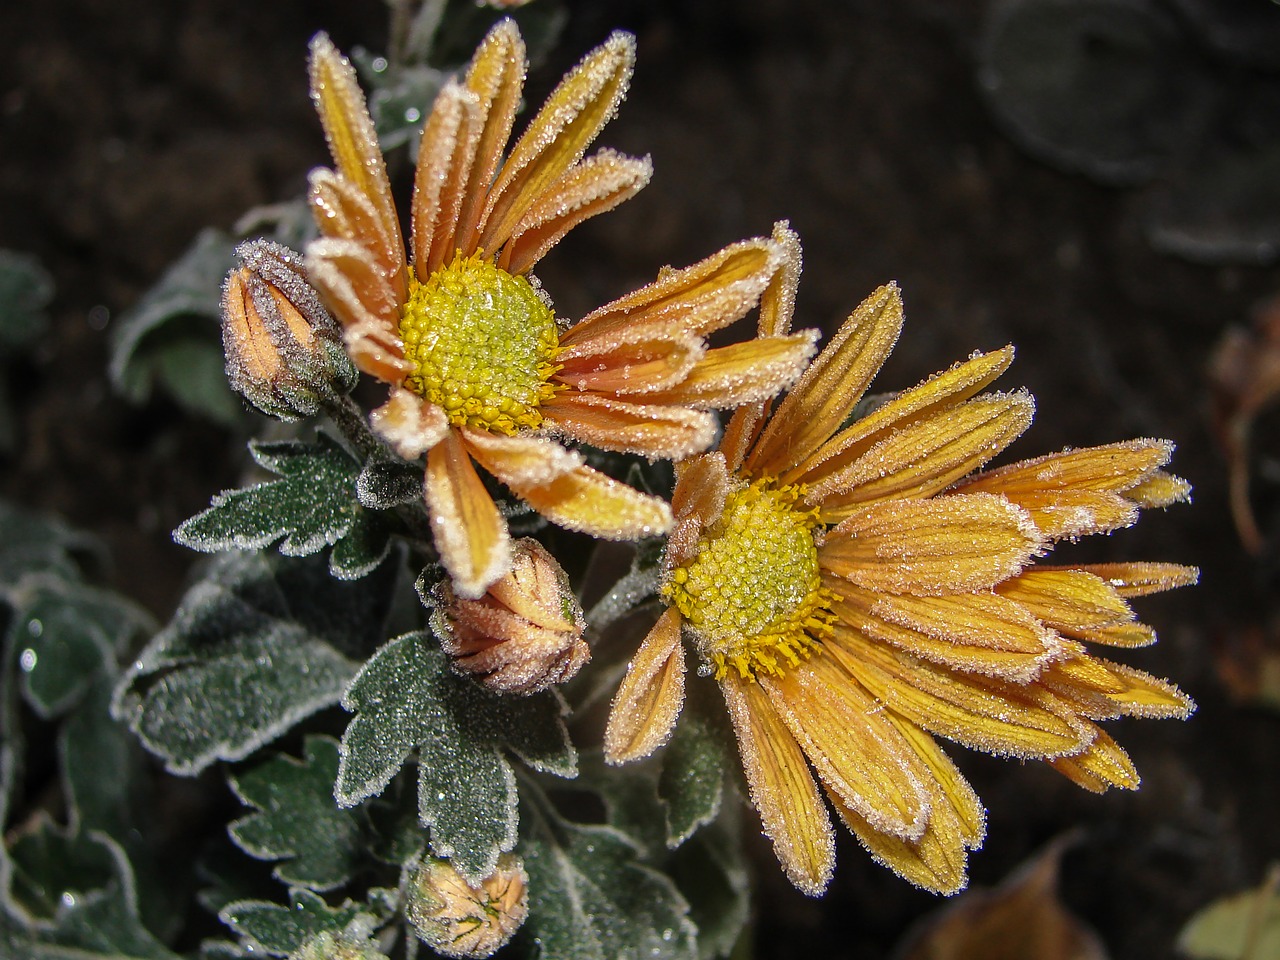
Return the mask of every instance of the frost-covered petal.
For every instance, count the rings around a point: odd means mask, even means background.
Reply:
[[[821,566],[861,587],[897,594],[942,595],[984,590],[1020,571],[1042,546],[1038,533],[1023,510],[997,496],[950,495],[921,500],[891,500],[870,505],[851,515],[830,532],[820,549]]]
[[[703,530],[721,516],[730,487],[730,480],[723,455],[717,451],[684,460],[676,464],[676,482],[671,503],[675,524],[668,538],[664,563],[668,570],[682,565],[695,554]]]
[[[1079,786],[1096,793],[1101,793],[1114,786],[1124,789],[1137,789],[1141,779],[1132,761],[1124,750],[1104,731],[1098,730],[1088,748],[1077,754],[1052,759],[1048,761],[1053,768]]]
[[[309,175],[308,199],[319,231],[326,237],[350,240],[366,249],[397,302],[401,302],[407,293],[404,255],[398,230],[392,233],[379,214],[372,201],[362,193],[353,182],[326,168],[316,168]]]
[[[503,249],[500,265],[514,274],[526,272],[573,228],[584,221],[614,208],[637,194],[652,178],[653,169],[650,159],[627,157],[610,150],[601,150],[598,154],[572,166],[525,215],[513,230],[512,236]]]
[[[386,402],[370,414],[372,428],[388,442],[399,456],[410,461],[417,459],[444,439],[449,429],[448,418],[439,407],[425,401],[415,393],[401,388],[395,388]]]
[[[471,599],[479,598],[488,586],[509,570],[511,559],[511,544],[505,521],[477,474],[456,432],[449,429],[442,441],[430,449],[427,459],[425,494],[430,513],[436,547],[459,595]]]
[[[636,43],[630,34],[618,31],[592,52],[562,80],[512,149],[493,186],[482,221],[480,247],[494,250],[506,243],[525,214],[571,166],[578,161],[606,123],[612,118],[625,94],[634,64]]]
[[[581,463],[580,459],[553,442],[534,438],[507,438],[467,431],[467,441],[472,453],[483,466],[544,517],[565,528],[603,538],[624,540],[661,535],[671,527],[671,512],[665,501],[637,491]],[[545,453],[549,462],[538,465],[539,450]]]
[[[678,459],[704,451],[714,442],[717,423],[712,414],[683,407],[631,403],[593,394],[562,394],[542,408],[546,424],[558,432],[601,449],[641,455],[651,459]]]
[[[701,337],[682,335],[606,345],[596,343],[584,348],[565,348],[556,356],[559,367],[555,379],[580,391],[638,394],[662,390],[682,381],[707,352]]]
[[[835,522],[859,510],[858,505],[891,498],[926,497],[939,492],[999,454],[1030,425],[1035,405],[1028,393],[984,395],[918,420],[877,442],[845,468],[809,489],[805,502],[822,508],[824,520]]]
[[[684,700],[684,655],[680,637],[681,620],[677,610],[669,607],[654,625],[627,666],[627,671],[613,700],[604,737],[605,760],[615,764],[644,758],[666,742],[670,735]]]
[[[775,853],[792,883],[803,892],[814,897],[824,892],[834,869],[834,834],[830,820],[802,751],[775,710],[769,697],[758,684],[740,680],[731,674],[720,683],[737,738],[752,800],[761,817],[764,832],[773,842]]]
[[[655,281],[588,314],[561,336],[562,347],[585,351],[604,352],[626,342],[637,342],[662,336],[705,335],[726,326],[745,315],[758,302],[780,264],[782,254],[777,244],[762,237],[733,244],[692,266],[681,269],[664,268]]]
[[[790,336],[759,338],[708,351],[679,383],[657,393],[652,398],[654,402],[679,404],[702,408],[725,409],[770,398],[784,390],[800,375],[815,349],[817,331],[804,331]]]
[[[455,81],[450,81],[440,92],[422,132],[415,175],[412,205],[412,231],[415,273],[421,283],[452,258],[457,250],[454,236],[481,133],[478,98],[474,93]]]
[[[745,464],[753,473],[780,476],[792,465],[801,462],[836,432],[864,393],[896,342],[903,323],[902,301],[896,284],[889,284],[878,289],[858,306],[780,404],[765,428]]]

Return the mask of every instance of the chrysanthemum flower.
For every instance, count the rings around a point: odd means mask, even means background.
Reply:
[[[446,84],[424,126],[417,162],[407,253],[382,156],[354,71],[323,34],[313,40],[310,83],[337,168],[315,170],[309,196],[322,234],[307,250],[307,271],[343,325],[346,346],[358,368],[391,386],[389,400],[372,414],[373,427],[407,460],[426,455],[425,491],[439,553],[461,596],[477,597],[509,568],[511,548],[505,521],[473,466],[473,460],[553,523],[601,537],[625,539],[666,532],[672,520],[667,503],[609,479],[551,436],[656,459],[682,457],[708,448],[716,434],[713,410],[758,401],[791,383],[814,350],[810,335],[780,336],[709,350],[705,337],[748,313],[781,263],[780,246],[768,237],[737,243],[684,270],[664,269],[655,282],[566,326],[557,322],[549,299],[528,271],[570,228],[634,195],[650,179],[651,163],[605,149],[584,159],[583,154],[623,99],[634,59],[634,40],[618,32],[567,75],[503,160],[527,69],[524,46],[513,21],[500,22],[481,44],[463,81]]]
[[[984,811],[973,790],[934,740],[940,736],[993,754],[1042,759],[1086,789],[1135,788],[1139,779],[1128,756],[1095,722],[1119,716],[1186,717],[1193,703],[1169,683],[1094,655],[1086,646],[1136,647],[1154,642],[1152,629],[1136,621],[1126,599],[1194,582],[1195,569],[1159,562],[1047,567],[1033,562],[1057,541],[1128,526],[1140,509],[1186,499],[1187,485],[1162,471],[1172,445],[1151,439],[1069,451],[974,475],[1030,425],[1034,403],[1026,392],[979,393],[1010,365],[1012,348],[979,354],[850,418],[899,335],[903,316],[899,292],[890,284],[860,305],[775,410],[762,403],[737,410],[718,449],[680,464],[661,591],[668,605],[634,657],[614,702],[606,735],[606,756],[615,763],[646,756],[667,739],[683,700],[684,636],[721,687],[738,742],[751,796],[785,871],[797,887],[813,896],[824,890],[833,869],[833,832],[824,798],[876,859],[923,888],[950,893],[964,886],[966,855],[984,836]],[[760,331],[777,336],[787,331],[801,256],[793,237],[786,266],[765,299]]]

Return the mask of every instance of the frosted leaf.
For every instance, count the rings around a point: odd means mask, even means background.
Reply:
[[[516,840],[517,800],[514,774],[503,750],[510,749],[535,768],[570,777],[576,772],[576,756],[563,723],[564,701],[553,691],[520,698],[500,697],[451,671],[447,657],[430,643],[426,633],[409,633],[383,646],[356,675],[342,701],[345,708],[357,713],[343,736],[335,797],[342,806],[352,806],[380,793],[415,748],[419,756],[419,812],[422,823],[430,829],[431,847],[437,855],[449,857],[468,880],[477,882],[493,871],[499,854],[511,850]]]
[[[7,868],[12,870],[12,889],[5,892],[6,903],[0,910],[0,947],[7,947],[6,957],[29,957],[41,960],[178,960],[176,956],[151,934],[140,920],[132,870],[123,849],[106,835],[63,831],[40,815],[10,846]]]
[[[729,804],[725,812],[712,823],[699,831],[675,852],[665,868],[689,903],[689,916],[697,928],[697,954],[704,960],[729,956],[740,937],[750,917],[750,875],[741,840],[741,804]]]
[[[230,785],[242,802],[256,810],[228,825],[230,836],[243,851],[260,860],[282,860],[272,874],[282,882],[321,891],[334,889],[346,883],[356,867],[363,846],[361,826],[363,818],[350,811],[338,809],[331,794],[339,763],[338,744],[331,738],[313,735],[306,738],[303,757],[298,760],[282,754],[242,774],[229,777]]]
[[[373,919],[363,905],[347,900],[339,907],[331,908],[319,895],[300,888],[290,889],[290,902],[289,906],[260,900],[243,900],[228,904],[219,913],[219,919],[241,937],[243,945],[250,954],[264,952],[273,956],[285,956],[297,950],[308,940],[322,932],[339,933],[354,924],[356,928],[371,924]]]
[[[727,741],[723,723],[716,723],[710,715],[694,708],[696,701],[690,700],[670,742],[662,756],[662,770],[658,790],[664,809],[667,847],[675,848],[686,842],[699,828],[715,819],[720,809],[725,774],[733,768],[731,742]]]
[[[520,849],[529,878],[530,912],[525,928],[541,947],[540,960],[638,960],[642,958],[689,960],[698,957],[697,931],[689,917],[689,904],[668,877],[638,862],[639,848],[626,834],[610,826],[582,825],[565,820],[547,803],[541,803],[524,818],[529,827]]]
[[[186,595],[173,619],[151,642],[121,679],[113,705],[113,716],[127,723],[147,748],[164,759],[171,772],[194,775],[219,759],[240,760],[317,710],[337,702],[358,665],[350,659],[373,647],[382,633],[394,570],[379,573],[355,584],[335,583],[320,561],[288,561],[257,554],[231,554],[217,559]]]
[[[420,501],[423,497],[423,471],[421,465],[398,460],[375,460],[368,461],[357,478],[356,489],[357,497],[362,505],[370,509],[389,509],[400,505]]]
[[[203,552],[263,548],[279,540],[279,551],[286,556],[308,556],[334,544],[330,571],[340,579],[355,579],[377,566],[388,551],[388,531],[375,517],[369,515],[356,496],[359,465],[330,437],[320,433],[315,443],[291,441],[268,443],[252,441],[249,448],[256,462],[282,478],[217,495],[208,509],[181,524],[174,532],[176,542]]]

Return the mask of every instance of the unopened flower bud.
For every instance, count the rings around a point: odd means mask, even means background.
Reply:
[[[447,859],[427,858],[417,869],[409,882],[406,912],[420,939],[437,952],[450,957],[483,958],[490,956],[507,942],[527,917],[527,876],[520,860],[512,854],[503,854],[499,859],[494,872],[477,886],[470,885]]]
[[[231,271],[224,286],[222,304],[222,326],[227,375],[232,386],[262,412],[288,422],[312,415],[353,388],[358,375],[345,350],[338,326],[305,276],[302,256],[279,243],[255,239],[239,245],[236,252],[243,266]]]
[[[512,569],[477,600],[458,598],[447,580],[436,586],[437,606],[431,622],[456,670],[476,675],[482,683],[497,693],[532,694],[572,678],[590,658],[590,650],[583,637],[585,622],[582,610],[560,565],[537,541],[525,538],[514,543]]]
[[[346,932],[334,933],[330,931],[323,931],[308,939],[302,946],[289,956],[289,960],[388,960],[387,956],[366,937]]]

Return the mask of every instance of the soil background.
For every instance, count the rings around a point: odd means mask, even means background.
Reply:
[[[1280,285],[1275,266],[1202,267],[1151,251],[1132,215],[1131,194],[1053,170],[1020,151],[995,126],[978,92],[973,54],[986,4],[977,0],[588,3],[576,3],[556,51],[532,73],[527,100],[536,104],[564,70],[617,26],[637,33],[640,53],[631,95],[601,142],[654,160],[655,181],[631,203],[578,229],[538,270],[562,315],[575,316],[650,279],[663,263],[683,265],[787,217],[806,244],[797,325],[833,327],[875,286],[893,278],[904,288],[908,326],[876,389],[902,389],[975,351],[1016,343],[1019,357],[1001,385],[1029,387],[1038,400],[1037,422],[1011,453],[1020,456],[1138,436],[1168,437],[1180,445],[1172,467],[1195,485],[1195,501],[1095,543],[1062,546],[1058,558],[1171,560],[1201,566],[1202,585],[1141,603],[1140,615],[1159,629],[1162,643],[1123,659],[1181,684],[1200,704],[1190,722],[1121,722],[1108,728],[1130,751],[1146,780],[1138,793],[1085,794],[1048,769],[953,751],[989,807],[988,842],[970,861],[974,885],[993,885],[1063,830],[1083,828],[1064,864],[1063,897],[1119,958],[1172,958],[1175,934],[1194,910],[1228,891],[1258,883],[1280,851],[1280,715],[1238,705],[1220,678],[1220,664],[1274,626],[1275,555],[1247,556],[1227,513],[1225,468],[1211,436],[1205,368],[1211,346]],[[110,318],[132,303],[206,224],[228,228],[250,207],[295,196],[327,153],[305,89],[305,42],[321,27],[343,48],[386,49],[386,7],[378,0],[286,0],[249,4],[218,0],[49,0],[0,6],[0,246],[37,254],[57,282],[50,338],[8,373],[19,416],[19,449],[0,474],[3,497],[58,514],[106,540],[116,561],[109,581],[167,619],[194,556],[171,543],[168,531],[234,482],[244,464],[241,440],[184,416],[161,396],[139,409],[113,395],[105,374]],[[836,879],[824,900],[794,892],[758,843],[757,957],[887,957],[911,924],[940,905],[873,864],[846,833],[841,839]],[[1263,526],[1280,500],[1273,473],[1254,480]],[[1259,462],[1269,461],[1266,419],[1260,426]]]

